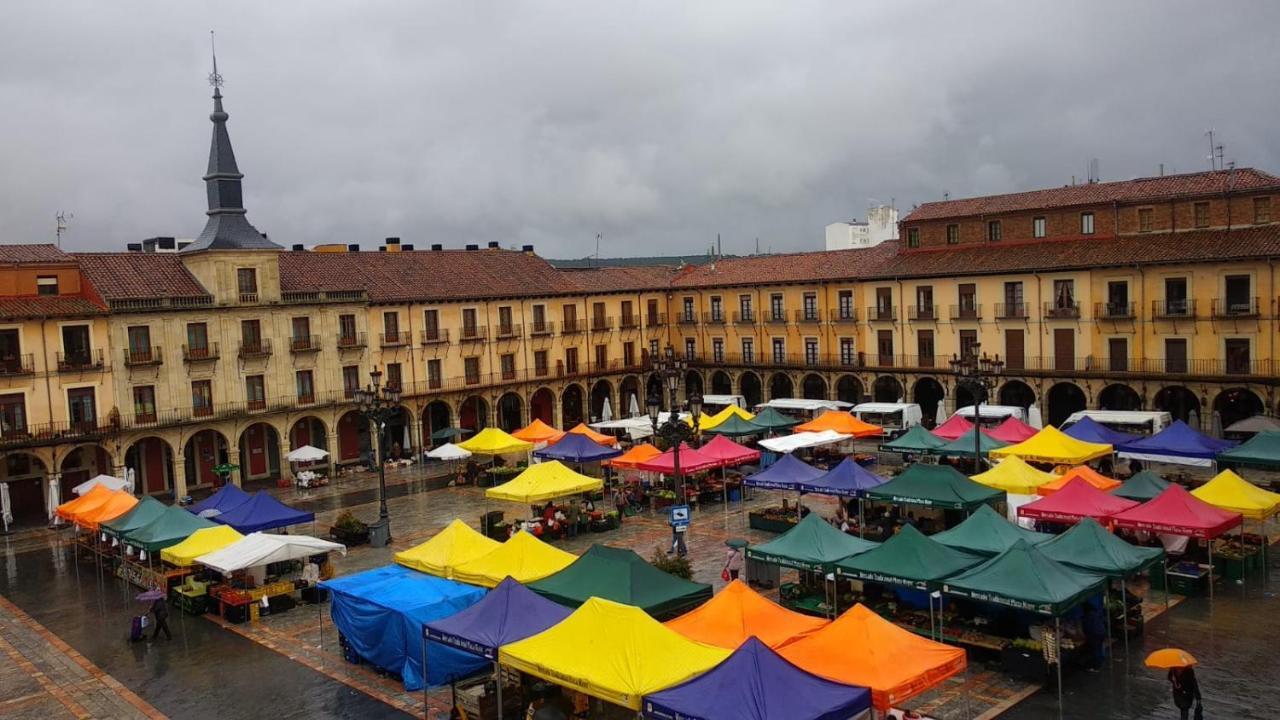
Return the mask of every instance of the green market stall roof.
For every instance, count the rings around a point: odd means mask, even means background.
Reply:
[[[943,584],[944,593],[1050,616],[1058,617],[1091,596],[1102,592],[1104,579],[1101,575],[1080,571],[1050,558],[1026,541],[1018,541],[1009,549],[978,566],[946,580]]]
[[[861,580],[908,587],[922,590],[938,586],[942,580],[982,563],[986,557],[952,548],[934,541],[910,525],[904,525],[901,530],[877,547],[859,555],[840,561],[836,566],[837,574]]]
[[[150,523],[121,536],[124,542],[149,552],[155,552],[179,543],[197,530],[216,526],[216,523],[192,514],[184,509],[174,506],[169,506]]]
[[[914,425],[907,432],[895,439],[880,446],[881,451],[904,453],[924,453],[933,452],[948,444],[948,441],[938,437],[920,425]]]
[[[1257,434],[1237,447],[1232,448],[1218,454],[1217,461],[1222,462],[1261,467],[1280,468],[1280,431],[1264,431]]]
[[[1021,540],[1036,545],[1054,539],[1054,535],[1037,532],[1023,528],[1011,522],[989,506],[983,506],[955,527],[931,536],[934,541],[959,550],[990,556],[1002,553]]]
[[[712,587],[708,584],[692,582],[669,574],[655,567],[631,550],[596,544],[574,562],[559,572],[530,584],[529,588],[547,598],[569,607],[578,607],[594,596],[640,608],[655,618],[664,619],[676,616],[694,608],[712,597]]]
[[[167,506],[149,495],[141,499],[132,509],[119,517],[100,525],[101,531],[112,537],[119,537],[149,524],[165,512]]]
[[[949,509],[974,510],[984,505],[1004,500],[1005,492],[972,481],[954,468],[946,465],[927,465],[918,463],[910,466],[901,474],[882,485],[866,490],[867,499],[895,504],[907,504]]]
[[[735,413],[719,424],[705,430],[702,432],[729,437],[740,437],[754,435],[761,435],[770,432],[770,428],[758,425],[751,421],[745,419]]]
[[[833,527],[816,513],[810,513],[795,526],[782,535],[766,543],[747,547],[747,555],[750,559],[808,571],[830,572],[838,561],[866,552],[878,546],[879,544],[852,536]]]
[[[771,431],[775,431],[784,430],[799,425],[802,421],[798,419],[790,417],[782,413],[775,408],[771,407],[764,407],[751,421],[752,424],[759,426]]]
[[[1010,443],[993,438],[984,431],[980,431],[975,428],[966,432],[958,438],[945,444],[941,447],[934,450],[936,454],[947,456],[974,457],[974,432],[979,432],[979,452],[985,457],[990,451],[1005,447]]]
[[[1045,556],[1078,569],[1117,578],[1127,577],[1159,562],[1165,554],[1161,548],[1136,546],[1109,532],[1092,518],[1085,518],[1066,532],[1038,546]]]
[[[1158,496],[1169,486],[1169,482],[1150,470],[1142,470],[1123,482],[1121,486],[1112,491],[1113,495],[1141,502],[1145,502]]]

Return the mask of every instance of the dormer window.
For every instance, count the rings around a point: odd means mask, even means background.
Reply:
[[[55,296],[59,294],[59,286],[57,276],[37,276],[37,294],[43,296]]]
[[[255,268],[237,268],[237,275],[238,291],[241,302],[256,302],[258,298],[258,287]]]

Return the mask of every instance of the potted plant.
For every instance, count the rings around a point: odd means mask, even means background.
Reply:
[[[656,548],[650,562],[655,567],[674,576],[688,580],[692,580],[692,567],[687,557],[665,554],[661,548]]]
[[[369,526],[355,517],[351,511],[347,510],[338,517],[330,528],[330,534],[335,540],[349,547],[369,543]]]

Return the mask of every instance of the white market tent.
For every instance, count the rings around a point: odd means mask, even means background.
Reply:
[[[79,496],[83,495],[88,492],[94,487],[100,484],[110,490],[115,491],[123,489],[128,484],[126,480],[112,476],[100,474],[88,480],[77,485],[73,488],[73,492]]]
[[[722,394],[703,394],[703,406],[714,406],[725,407],[731,405],[744,408],[746,404],[745,399],[742,395]]]
[[[1165,411],[1126,411],[1086,410],[1071,414],[1063,423],[1064,428],[1076,423],[1086,417],[1114,430],[1125,432],[1139,431],[1143,434],[1154,434],[1172,424],[1173,420],[1171,414]]]
[[[855,405],[850,412],[857,418],[872,424],[900,429],[905,429],[921,423],[923,418],[922,409],[917,403],[866,402]]]
[[[589,423],[589,427],[598,431],[617,430],[625,430],[632,441],[652,436],[653,428],[650,419],[646,416],[617,419],[608,421]],[[659,425],[666,423],[670,417],[670,413],[659,412]],[[683,419],[689,417],[688,413],[679,413],[678,418]]]
[[[759,440],[758,444],[774,452],[789,453],[799,449],[819,446],[837,443],[852,439],[851,435],[839,433],[832,430],[824,430],[820,432],[799,432],[789,435]]]
[[[216,551],[196,558],[196,562],[224,574],[277,562],[298,559],[334,551],[346,554],[346,547],[338,543],[303,535],[279,535],[260,532],[254,532],[235,542]]]
[[[308,445],[304,445],[287,453],[285,457],[288,462],[314,462],[326,459],[329,455],[328,451]]]
[[[779,410],[786,410],[812,412],[816,412],[828,410],[841,410],[851,408],[854,404],[842,401],[787,398],[779,398],[757,405],[756,409],[767,407],[772,407]]]
[[[471,452],[452,443],[446,443],[427,452],[426,455],[431,458],[444,461],[453,461],[465,459],[472,456]]]
[[[1011,416],[1023,422],[1027,422],[1027,416],[1022,407],[1017,406],[988,405],[984,403],[981,407],[981,418],[986,419],[993,419],[1002,420]],[[970,405],[957,409],[953,416],[957,415],[971,420],[974,415],[974,407]]]

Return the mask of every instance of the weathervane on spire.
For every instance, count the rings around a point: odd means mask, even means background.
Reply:
[[[216,59],[216,54],[215,33],[211,29],[210,33],[211,39],[212,67],[212,71],[208,77],[209,84],[217,89],[223,85],[223,77],[218,73]]]

